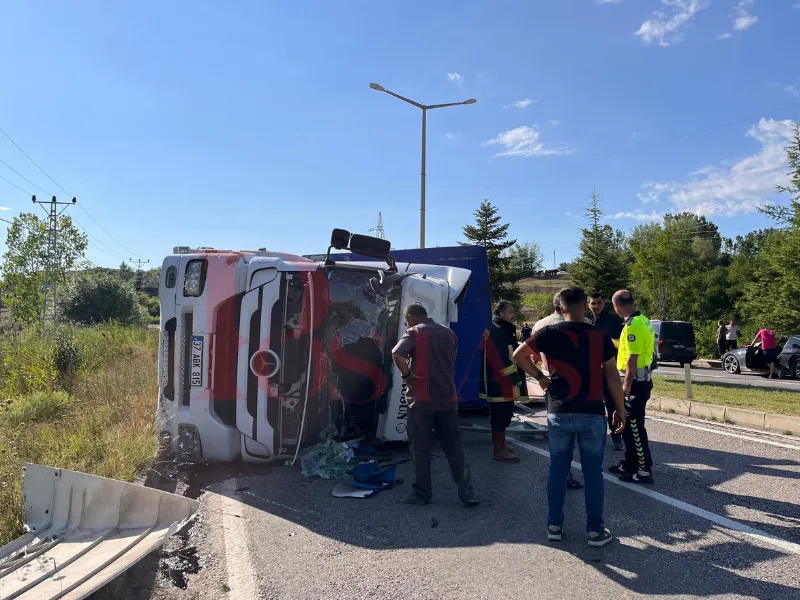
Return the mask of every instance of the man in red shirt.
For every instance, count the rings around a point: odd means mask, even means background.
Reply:
[[[479,503],[475,496],[470,479],[470,471],[466,461],[461,441],[457,410],[457,398],[454,380],[457,340],[455,334],[447,327],[437,323],[428,317],[426,309],[420,304],[411,304],[405,310],[406,330],[393,350],[393,360],[400,372],[407,387],[408,419],[408,431],[415,474],[411,493],[397,497],[399,502],[409,504],[428,504],[432,498],[431,467],[431,445],[434,432],[448,461],[452,475],[457,486],[459,499],[466,506],[473,506]]]

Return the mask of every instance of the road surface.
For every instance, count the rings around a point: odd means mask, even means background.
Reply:
[[[411,475],[408,463],[398,469],[407,482],[367,500],[332,498],[333,482],[303,478],[298,469],[280,468],[238,474],[211,486],[201,497],[203,509],[190,541],[201,557],[202,571],[190,577],[186,591],[158,582],[136,600],[152,597],[167,600],[222,598],[240,599],[385,598],[411,599],[600,598],[693,598],[781,600],[800,597],[800,440],[661,416],[648,421],[655,465],[655,487],[634,487],[609,476],[606,482],[606,524],[617,538],[606,548],[594,549],[585,544],[583,492],[568,492],[564,542],[550,544],[545,536],[547,459],[546,441],[519,442],[520,465],[501,464],[491,459],[491,442],[486,434],[464,433],[464,443],[483,504],[471,510],[459,506],[444,458],[434,458],[434,502],[425,507],[396,504],[395,495],[408,489]],[[605,464],[612,465],[621,457],[608,444]]]
[[[738,375],[728,374],[724,370],[706,367],[692,367],[692,381],[699,381],[739,386],[748,386],[772,389],[776,389],[800,392],[800,380],[787,379],[771,380],[756,374],[743,373]],[[660,364],[653,374],[679,377],[684,378],[684,368]]]

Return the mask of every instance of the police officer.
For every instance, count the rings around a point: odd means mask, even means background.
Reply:
[[[607,309],[602,293],[594,292],[589,295],[588,304],[592,319],[592,326],[608,333],[615,347],[619,348],[619,340],[624,323],[622,318],[612,311]],[[611,419],[615,409],[614,401],[609,389],[604,382],[604,393],[609,430],[611,435],[614,451],[624,451],[622,435],[615,433],[616,428]]]
[[[624,373],[623,388],[627,420],[623,434],[625,446],[625,458],[619,465],[610,467],[609,472],[619,475],[622,482],[639,483],[653,484],[652,461],[645,424],[645,409],[652,390],[652,363],[654,348],[654,331],[648,318],[641,314],[636,308],[633,296],[628,290],[620,290],[614,294],[612,301],[617,314],[624,319],[617,360],[617,366],[620,372]]]

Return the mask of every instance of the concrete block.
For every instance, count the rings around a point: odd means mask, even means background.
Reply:
[[[684,399],[678,399],[661,397],[660,410],[663,412],[679,414],[689,416],[691,413],[691,408],[692,402]]]
[[[773,414],[766,414],[765,419],[765,426],[766,430],[781,433],[790,432],[795,435],[800,435],[800,417],[789,416]]]
[[[691,402],[691,415],[692,417],[718,421],[724,424],[726,416],[726,406],[695,402]]]
[[[728,407],[726,409],[725,416],[726,420],[737,424],[764,430],[765,424],[766,413],[760,411],[756,411],[738,408]]]

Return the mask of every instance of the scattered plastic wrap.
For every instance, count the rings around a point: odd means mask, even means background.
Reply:
[[[330,480],[346,480],[352,478],[354,464],[349,464],[354,455],[353,449],[344,444],[336,441],[332,438],[336,433],[335,427],[330,426],[322,432],[322,441],[310,447],[302,453],[300,460],[302,474],[307,477],[317,477]]]

